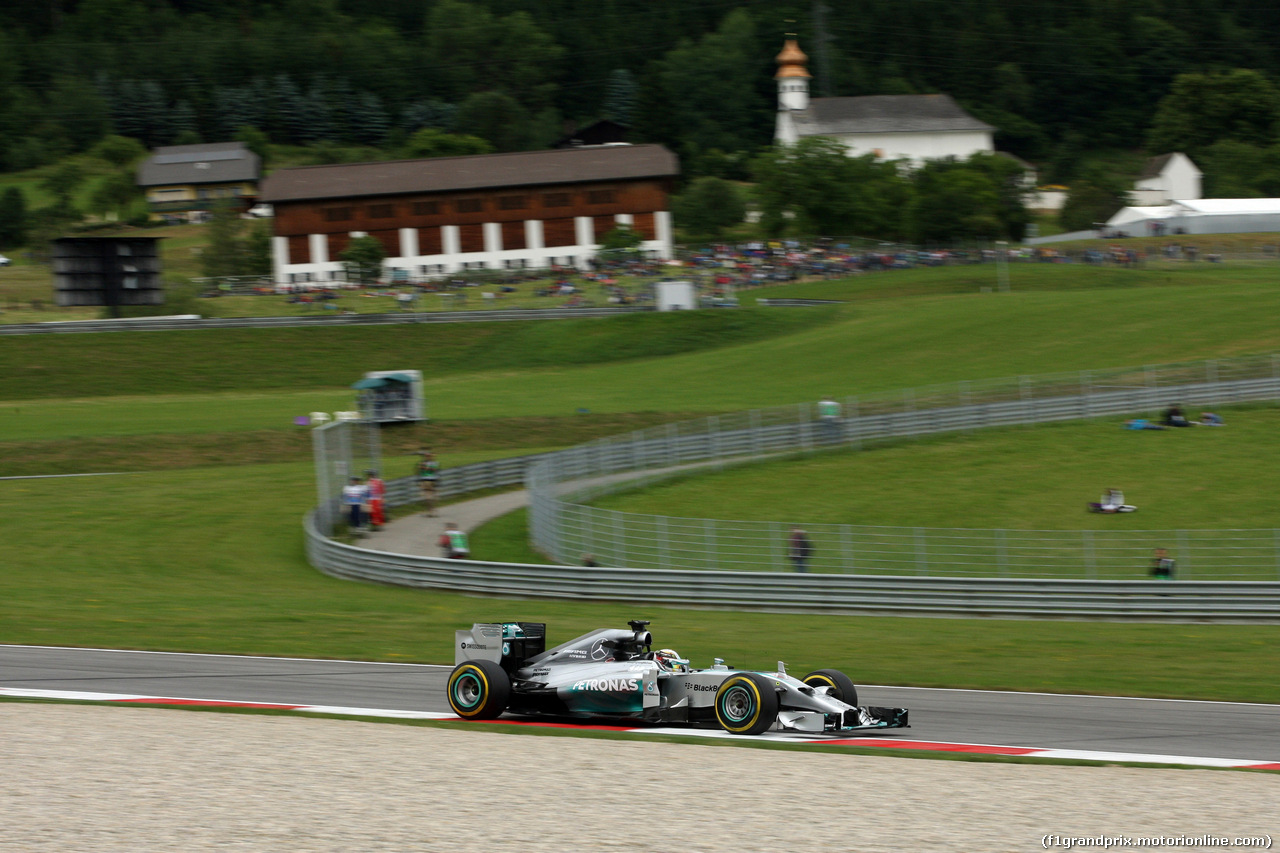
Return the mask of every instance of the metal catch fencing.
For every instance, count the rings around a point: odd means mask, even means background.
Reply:
[[[384,475],[379,424],[353,420],[337,420],[312,429],[313,450],[319,502],[310,522],[316,531],[327,537],[332,536],[341,513],[342,488],[351,476],[362,476],[369,470],[378,470]],[[437,500],[444,500],[492,488],[505,488],[522,484],[530,467],[543,459],[546,453],[479,462],[447,469],[440,473],[435,492]],[[413,475],[385,480],[386,490],[385,500],[388,507],[404,506],[420,500],[419,484]]]
[[[334,525],[341,516],[342,490],[352,476],[364,477],[368,470],[381,470],[381,447],[379,427],[376,423],[339,419],[315,428],[312,433],[318,501],[314,516],[316,527],[326,536],[333,535]]]
[[[794,612],[852,613],[1019,618],[1104,619],[1134,621],[1276,622],[1280,617],[1280,583],[1105,581],[914,577],[699,571],[515,564],[456,560],[373,551],[339,543],[318,533],[312,514],[304,527],[309,562],[321,571],[338,578],[424,589],[443,589],[476,594],[576,600],[613,600],[669,606],[723,607]]]
[[[529,473],[531,540],[559,563],[576,563],[589,552],[600,565],[661,570],[689,569],[744,572],[789,571],[786,545],[789,526],[781,522],[683,518],[620,512],[589,505],[601,496],[654,483],[697,468],[718,467],[842,446],[856,448],[917,436],[994,427],[1149,413],[1175,402],[1204,407],[1240,402],[1280,399],[1280,356],[1262,357],[1065,374],[912,389],[893,399],[844,399],[839,417],[822,419],[813,403],[717,416],[639,431],[546,455]],[[808,569],[820,573],[965,577],[1131,579],[1146,565],[1155,546],[1168,547],[1178,558],[1179,578],[1280,580],[1280,529],[1145,531],[992,530],[804,524],[814,547]]]

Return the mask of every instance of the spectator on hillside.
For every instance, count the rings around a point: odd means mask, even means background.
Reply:
[[[420,457],[415,467],[415,475],[418,481],[421,499],[424,505],[424,517],[436,517],[437,486],[439,474],[439,464],[430,450],[423,450],[418,453]]]
[[[792,527],[788,542],[788,557],[793,563],[796,573],[806,573],[808,569],[808,562],[813,552],[812,542],[805,531],[797,525]]]
[[[446,557],[450,559],[466,559],[470,556],[468,538],[466,534],[458,528],[455,522],[448,522],[445,526],[445,530],[436,542],[442,549]]]
[[[343,490],[343,504],[347,507],[350,532],[359,534],[363,525],[363,507],[368,498],[368,490],[361,482],[360,477],[352,476]]]
[[[1188,427],[1193,425],[1186,417],[1182,408],[1175,404],[1166,409],[1161,423],[1165,426],[1170,427]]]
[[[1107,513],[1127,513],[1136,511],[1136,506],[1125,504],[1123,494],[1119,489],[1109,488],[1103,495],[1099,502],[1089,504],[1089,511]]]
[[[1153,578],[1165,580],[1173,580],[1176,567],[1175,561],[1169,557],[1166,549],[1162,547],[1156,547],[1154,553],[1150,573]]]
[[[377,471],[372,469],[367,472],[366,488],[368,495],[369,517],[370,528],[375,531],[380,530],[385,523],[385,497],[386,489],[384,481],[380,478]]]

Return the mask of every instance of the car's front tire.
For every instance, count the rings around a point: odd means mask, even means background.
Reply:
[[[718,689],[715,700],[715,711],[717,722],[725,731],[736,734],[751,735],[760,734],[772,728],[776,721],[779,709],[779,701],[772,682],[764,676],[754,673],[739,673],[726,679]]]
[[[504,712],[510,699],[511,685],[509,676],[498,664],[487,660],[475,660],[465,662],[455,667],[448,680],[448,701],[453,711],[460,717],[473,720],[494,719]]]
[[[810,673],[802,679],[805,684],[814,687],[825,687],[830,688],[830,695],[839,700],[851,706],[857,706],[858,700],[856,687],[850,678],[841,671],[832,669],[822,669]]]

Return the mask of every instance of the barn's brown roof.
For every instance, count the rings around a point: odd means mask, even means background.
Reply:
[[[451,192],[508,187],[607,181],[677,176],[679,162],[673,153],[661,145],[606,145],[589,147],[453,157],[303,167],[277,170],[262,181],[260,199],[268,203],[431,192]]]

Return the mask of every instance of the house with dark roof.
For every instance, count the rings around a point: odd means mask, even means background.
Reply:
[[[201,219],[221,200],[230,199],[238,210],[244,210],[253,205],[261,175],[260,157],[239,141],[206,144],[159,147],[137,168],[137,183],[144,191],[153,217]]]
[[[677,156],[661,145],[606,145],[483,155],[317,166],[277,170],[262,182],[261,200],[273,206],[275,276],[278,283],[343,280],[341,256],[353,238],[373,235],[386,249],[385,267],[395,280],[419,280],[463,270],[583,266],[598,250],[603,235],[621,225],[632,227],[642,238],[641,249],[652,257],[671,258],[673,247],[668,198],[679,171]]]
[[[556,148],[578,147],[588,145],[627,144],[627,136],[630,129],[628,125],[609,119],[602,119],[587,125],[571,129],[560,139],[553,143],[551,147]]]
[[[1130,195],[1135,206],[1162,206],[1178,200],[1194,200],[1202,198],[1201,172],[1184,153],[1174,152],[1149,158]]]
[[[827,137],[841,142],[853,157],[872,153],[879,159],[910,161],[917,164],[926,160],[948,158],[965,159],[975,153],[993,151],[994,127],[971,116],[948,95],[887,95],[852,97],[809,98],[807,57],[790,38],[777,58],[778,108],[774,142],[790,145],[806,137]]]

